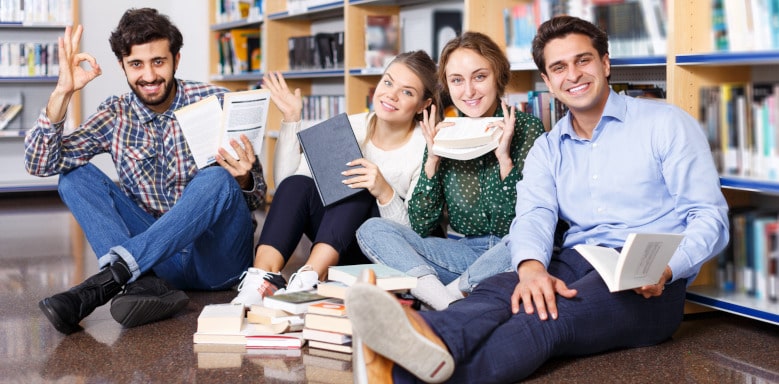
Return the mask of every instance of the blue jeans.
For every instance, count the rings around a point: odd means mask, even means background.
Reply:
[[[459,288],[465,292],[469,292],[484,279],[499,273],[513,270],[508,249],[499,237],[491,235],[467,237],[456,239],[433,237],[422,237],[410,228],[387,219],[373,218],[365,222],[357,231],[357,240],[366,257],[375,263],[384,264],[413,276],[420,277],[427,275],[435,275],[442,283],[446,284],[461,276]]]
[[[455,359],[456,369],[450,381],[468,383],[487,382],[502,383],[517,382],[529,376],[550,358],[561,356],[579,356],[600,353],[610,350],[654,345],[670,338],[682,321],[685,298],[686,278],[667,285],[661,296],[647,299],[631,290],[611,293],[596,271],[574,249],[566,249],[553,257],[548,270],[551,274],[565,281],[569,288],[578,289],[575,298],[567,299],[557,296],[558,319],[541,321],[536,314],[526,314],[522,308],[518,314],[512,315],[510,311],[510,298],[518,281],[516,272],[499,274],[484,281],[465,299],[454,302],[445,311],[424,311],[419,313],[442,339]],[[416,381],[410,374],[396,366],[393,372],[398,382]]]
[[[239,185],[227,171],[220,167],[211,167],[201,170],[190,182],[173,208],[157,219],[142,209],[100,170],[90,163],[60,175],[59,194],[81,226],[102,267],[120,258],[127,263],[133,273],[132,282],[145,272],[152,270],[160,277],[178,289],[217,290],[230,288],[237,283],[242,272],[251,266],[253,258],[253,226],[252,217]]]

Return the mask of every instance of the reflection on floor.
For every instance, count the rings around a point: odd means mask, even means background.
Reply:
[[[21,195],[0,195],[0,383],[77,382],[126,383],[298,383],[302,382],[351,383],[351,365],[348,354],[339,358],[319,356],[305,348],[299,353],[246,353],[242,350],[230,350],[194,352],[192,342],[197,316],[205,304],[230,301],[235,292],[188,292],[191,300],[186,310],[172,319],[131,329],[124,329],[111,318],[107,306],[99,308],[82,322],[85,331],[68,336],[60,335],[40,313],[37,303],[41,298],[69,288],[96,271],[96,258],[74,226],[70,214],[54,194],[25,194]],[[715,383],[779,383],[779,327],[719,312],[687,317],[672,340],[657,346],[609,353],[585,358],[559,359],[548,363],[526,382],[532,383],[585,383],[608,382],[633,383],[664,382]],[[298,260],[286,270],[294,270],[300,264]]]

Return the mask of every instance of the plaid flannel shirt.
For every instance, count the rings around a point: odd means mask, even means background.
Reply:
[[[42,176],[56,175],[85,164],[94,156],[101,153],[110,153],[116,168],[122,190],[146,211],[157,218],[169,210],[180,198],[185,186],[199,172],[173,111],[214,94],[221,96],[226,89],[207,84],[176,79],[177,90],[173,103],[165,113],[158,114],[147,108],[133,92],[110,97],[101,104],[97,111],[71,132],[64,132],[64,122],[51,122],[43,109],[34,127],[25,137],[25,161],[28,172],[33,175]],[[252,190],[244,192],[250,211],[261,207],[265,199],[266,187],[261,165],[258,158],[251,173],[254,181]]]

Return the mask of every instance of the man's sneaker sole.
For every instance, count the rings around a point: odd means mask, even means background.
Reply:
[[[354,333],[359,336],[363,343],[377,353],[393,361],[424,381],[431,383],[440,383],[451,377],[454,370],[454,361],[448,351],[426,338],[415,330],[398,300],[390,294],[374,285],[362,283],[356,283],[347,290],[345,301],[348,317],[351,319]]]
[[[46,317],[55,328],[60,332],[66,335],[74,333],[83,329],[79,324],[70,324],[64,321],[60,316],[53,308],[50,303],[50,298],[46,298],[38,302],[39,307]]]
[[[119,323],[128,328],[137,326],[157,321],[171,317],[183,309],[187,304],[189,300],[188,296],[182,291],[178,290],[173,290],[161,296],[135,295],[124,295],[116,297],[111,303],[110,311],[113,318]]]

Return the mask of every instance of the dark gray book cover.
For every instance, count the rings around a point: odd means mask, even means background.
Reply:
[[[298,137],[324,206],[328,206],[342,200],[363,190],[362,188],[350,188],[341,181],[347,178],[340,173],[350,168],[346,164],[351,161],[363,157],[362,153],[351,126],[347,115],[343,113],[298,132]]]

